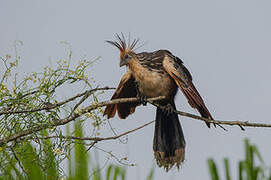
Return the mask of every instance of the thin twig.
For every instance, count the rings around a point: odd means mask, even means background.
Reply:
[[[43,106],[39,108],[23,110],[12,111],[8,111],[4,110],[0,111],[0,115],[9,114],[15,114],[24,113],[35,112],[44,110],[48,110],[53,109],[55,108],[63,105],[74,100],[87,94],[91,94],[93,92],[100,90],[109,90],[114,89],[116,88],[105,87],[103,88],[97,88],[85,91],[85,92],[78,94],[70,98],[60,102],[53,104],[46,104]]]
[[[116,137],[117,135],[117,133],[112,126],[110,122],[111,121],[107,121],[108,125],[109,125],[110,129],[113,133]],[[121,139],[119,139],[119,142],[123,144],[126,144],[128,142]]]
[[[157,103],[153,102],[148,102],[151,104],[162,109],[165,108]],[[226,129],[221,125],[219,123],[215,123],[213,124],[217,125],[225,131],[227,131],[227,129]],[[172,109],[174,112],[180,115],[182,115],[182,113],[185,113],[177,110]],[[199,120],[204,120],[206,123],[210,122],[209,121],[205,121],[206,120],[211,120],[206,118],[200,117],[201,119]],[[241,128],[243,130],[245,129],[243,127],[243,129]],[[241,127],[241,125],[239,126]]]
[[[27,96],[32,95],[40,91],[36,90],[25,94],[19,97],[21,98],[21,99]]]
[[[13,148],[14,147],[10,147],[12,153],[17,162],[18,162],[19,166],[23,172],[25,176],[27,173],[24,168],[21,162],[17,156]]]
[[[86,141],[87,140],[96,142],[100,141],[111,140],[115,140],[121,137],[136,131],[145,127],[154,122],[154,121],[155,120],[151,121],[134,129],[130,130],[115,136],[105,137],[84,137],[68,136],[53,136],[39,137],[39,139],[50,139],[54,138],[65,139],[70,139]],[[32,138],[35,139],[37,138]]]
[[[119,163],[126,166],[134,166],[134,164],[129,164],[122,161],[125,159],[120,159],[110,151],[106,151],[103,149],[96,146],[93,147],[95,148],[105,153],[106,153],[112,157]]]
[[[91,143],[86,151],[87,152],[99,141],[95,141]]]

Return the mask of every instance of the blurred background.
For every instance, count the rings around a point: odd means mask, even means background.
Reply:
[[[126,0],[106,1],[102,0],[96,1],[77,1],[63,0],[55,1],[51,0],[45,1],[10,1],[0,0],[0,53],[12,52],[14,40],[20,40],[24,44],[18,49],[22,59],[19,65],[22,72],[30,72],[37,71],[61,58],[66,57],[67,52],[61,41],[69,42],[72,47],[74,60],[84,57],[91,59],[100,58],[92,67],[88,75],[96,79],[96,84],[101,87],[105,86],[116,87],[121,77],[125,72],[126,68],[119,68],[119,53],[117,49],[105,43],[105,40],[113,40],[115,33],[123,32],[127,37],[130,32],[132,38],[140,38],[144,46],[136,51],[154,51],[160,49],[167,49],[182,59],[194,78],[194,83],[202,96],[213,117],[218,120],[238,120],[254,122],[270,123],[271,85],[270,81],[271,73],[271,20],[270,1],[266,0],[255,1],[249,0],[237,0],[219,1],[215,0],[165,1],[152,0],[148,1],[139,0],[135,1]],[[186,158],[180,170],[172,169],[167,173],[162,169],[155,167],[155,179],[159,180],[196,179],[209,179],[207,160],[210,156],[219,161],[224,157],[231,157],[231,161],[234,165],[244,153],[243,140],[247,136],[252,142],[257,144],[266,162],[271,162],[270,129],[262,128],[246,128],[246,131],[241,131],[239,127],[224,126],[228,131],[217,128],[208,129],[205,124],[185,117],[180,117],[186,140]],[[113,152],[119,157],[126,157],[137,166],[127,168],[127,180],[144,179],[152,167],[156,166],[152,149],[152,141],[154,130],[154,124],[147,127],[129,135],[127,143],[123,143],[119,141],[101,142],[98,146]],[[116,117],[110,121],[116,132],[121,133],[141,125],[155,118],[155,108],[150,105],[146,107],[139,107],[133,115],[124,120],[120,120]],[[183,95],[179,92],[176,101],[177,110],[198,114],[188,104]],[[113,92],[109,91],[99,100],[106,100],[110,98]],[[102,135],[112,135],[111,127],[106,127]],[[104,156],[100,153],[96,153],[102,165],[105,160]],[[66,96],[72,94],[73,89],[67,89],[62,95]],[[236,166],[231,166],[236,174]]]

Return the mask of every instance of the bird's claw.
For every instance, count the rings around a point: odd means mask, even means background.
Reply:
[[[144,104],[142,105],[145,106],[147,105],[147,97],[143,95],[139,92],[139,82],[136,81],[136,86],[137,94],[137,98],[140,99],[140,103]]]
[[[144,106],[148,105],[147,104],[147,97],[142,95],[140,95],[137,97],[141,100],[140,101],[143,105]]]

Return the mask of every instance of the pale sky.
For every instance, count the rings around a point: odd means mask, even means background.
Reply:
[[[101,56],[100,60],[90,70],[89,75],[94,77],[100,86],[117,86],[125,68],[119,68],[119,54],[118,50],[105,43],[105,40],[112,40],[115,33],[131,33],[131,37],[139,37],[142,42],[148,42],[137,51],[154,51],[160,49],[167,49],[182,59],[194,78],[194,82],[214,118],[220,120],[239,120],[270,123],[271,91],[271,47],[271,1],[267,0],[254,1],[250,0],[230,0],[224,1],[216,0],[162,1],[154,0],[146,1],[142,0],[88,1],[53,0],[43,1],[38,0],[20,1],[0,0],[0,51],[1,55],[11,51],[14,40],[21,40],[24,44],[20,51],[22,58],[20,68],[26,72],[36,71],[49,64],[49,60],[54,61],[65,56],[66,51],[59,41],[68,41],[72,46],[74,54],[74,59],[85,56],[91,59]],[[183,180],[209,179],[209,173],[207,167],[207,158],[212,157],[219,163],[221,172],[224,157],[230,157],[231,170],[236,175],[237,161],[244,156],[243,139],[247,137],[258,146],[267,164],[271,161],[271,147],[270,143],[271,129],[261,128],[246,128],[246,131],[241,131],[239,127],[224,126],[228,131],[226,132],[219,128],[208,129],[204,123],[180,116],[180,118],[187,144],[185,162],[180,170],[173,169],[167,173],[162,169],[155,167],[155,180],[185,179]],[[144,179],[155,162],[152,149],[152,143],[154,124],[147,127],[129,135],[127,144],[122,144],[117,141],[101,143],[97,145],[111,151],[120,157],[128,156],[131,163],[137,164],[137,166],[127,168],[128,180]],[[115,117],[111,122],[119,133],[135,128],[155,118],[155,108],[150,105],[146,107],[139,107],[133,115],[124,120]],[[176,100],[177,110],[198,114],[188,104],[179,90]],[[108,91],[103,100],[110,98],[113,92]],[[104,154],[100,153],[99,157],[103,163]],[[68,90],[63,94],[73,94]]]

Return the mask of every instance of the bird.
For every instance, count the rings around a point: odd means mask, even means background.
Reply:
[[[124,66],[128,67],[126,72],[122,77],[119,84],[114,93],[111,99],[136,97],[140,99],[140,102],[132,102],[117,104],[113,104],[107,105],[104,111],[104,116],[106,115],[108,119],[114,117],[117,112],[120,119],[126,119],[130,114],[134,113],[137,106],[146,105],[146,99],[154,97],[163,96],[166,98],[157,102],[159,105],[156,109],[155,125],[153,143],[154,156],[159,167],[163,167],[167,171],[176,165],[178,169],[185,159],[185,148],[186,144],[182,128],[176,111],[175,98],[178,88],[179,88],[187,99],[190,106],[198,111],[202,117],[212,120],[213,119],[202,98],[192,82],[192,76],[181,59],[174,55],[168,50],[164,50],[164,49],[151,52],[144,52],[136,53],[135,50],[140,39],[135,39],[131,42],[126,40],[122,32],[121,35],[116,34],[114,41],[105,41],[117,48],[120,52],[120,67]],[[207,125],[210,129],[210,123],[206,122]]]

